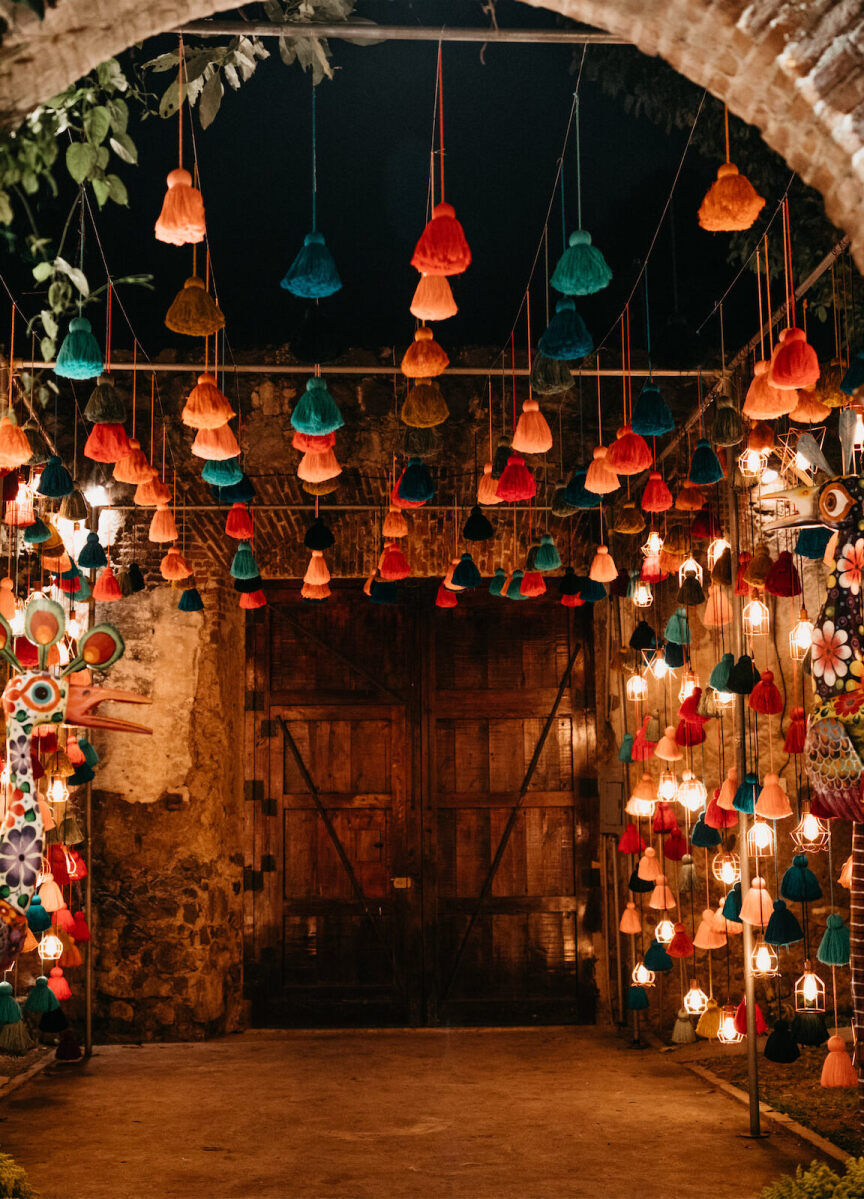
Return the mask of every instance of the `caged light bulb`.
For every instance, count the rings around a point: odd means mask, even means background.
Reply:
[[[773,826],[766,821],[756,818],[747,833],[748,850],[752,856],[769,854],[773,853],[775,844],[775,836]]]
[[[695,777],[694,773],[688,770],[683,772],[682,780],[678,788],[676,798],[687,811],[694,813],[700,810],[705,804],[707,797],[707,791],[703,782]]]
[[[70,796],[64,780],[58,776],[52,779],[47,789],[47,796],[49,801],[53,804],[58,804],[66,802]]]
[[[664,654],[661,652],[657,652],[651,662],[649,668],[654,676],[659,682],[665,679],[670,672],[671,668],[666,663]]]
[[[726,550],[731,548],[730,544],[723,536],[713,539],[708,548],[707,558],[709,569],[713,569]]]
[[[755,945],[751,955],[751,963],[752,973],[758,977],[768,977],[776,975],[779,971],[778,964],[778,956],[775,950],[760,938]]]
[[[56,960],[60,958],[63,952],[63,943],[58,936],[52,933],[46,933],[39,942],[38,947],[38,952],[40,957],[43,961],[50,960]]]
[[[830,837],[829,831],[824,822],[807,810],[791,834],[793,842],[799,851],[808,852],[819,852],[827,848]]]
[[[654,558],[659,557],[664,543],[661,534],[656,530],[652,529],[649,533],[646,541],[641,548],[643,555],[647,558]]]
[[[683,1005],[688,1014],[693,1015],[701,1015],[705,1010],[707,1006],[708,998],[707,994],[700,988],[695,980],[691,980],[689,988],[683,998]]]
[[[683,562],[678,571],[679,587],[688,575],[695,575],[700,585],[703,583],[704,577],[702,568],[692,555]]]
[[[741,475],[748,478],[756,478],[760,476],[768,460],[768,453],[751,448],[747,448],[739,457],[738,462]]]
[[[661,944],[668,945],[672,940],[675,934],[674,925],[670,919],[665,918],[657,924],[655,931],[655,939]]]
[[[665,770],[659,775],[657,789],[658,799],[669,802],[674,799],[677,791],[677,781],[675,776],[671,771]]]
[[[731,1005],[725,1005],[722,1010],[720,1028],[717,1035],[720,1042],[726,1044],[734,1044],[738,1043],[743,1039],[742,1035],[737,1030],[735,1026],[735,1008]]]
[[[636,964],[633,970],[631,977],[634,984],[638,986],[647,987],[653,987],[655,980],[655,974],[646,967],[642,961]]]
[[[763,600],[753,599],[745,605],[742,615],[742,620],[746,631],[751,635],[761,635],[768,633],[769,619],[769,611]]]
[[[653,605],[653,594],[650,583],[643,581],[638,581],[634,589],[633,598],[634,606],[638,608],[647,608]]]
[[[639,702],[645,698],[648,689],[646,680],[640,673],[633,673],[627,680],[625,688],[627,699],[634,702]]]
[[[808,615],[805,607],[800,610],[800,618],[790,631],[789,637],[790,655],[793,660],[802,660],[810,649],[812,644],[814,626]]]
[[[699,681],[694,672],[688,670],[684,673],[678,695],[679,702],[683,702],[693,694],[699,686]]]

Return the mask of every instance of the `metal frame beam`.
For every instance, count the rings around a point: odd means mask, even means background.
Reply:
[[[514,29],[439,27],[345,23],[289,22],[282,24],[215,19],[190,22],[174,31],[185,36],[309,37],[336,38],[358,42],[375,43],[386,41],[440,42],[568,45],[632,45],[627,41],[605,31],[589,29]]]

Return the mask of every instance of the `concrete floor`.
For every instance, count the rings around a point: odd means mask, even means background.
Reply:
[[[42,1199],[582,1199],[646,1199],[755,1199],[763,1185],[815,1153],[782,1131],[758,1143],[737,1135],[746,1125],[745,1108],[652,1050],[633,1051],[601,1029],[498,1030],[251,1033],[204,1044],[102,1047],[85,1067],[52,1066],[9,1098],[0,1117],[0,1147],[25,1166]]]

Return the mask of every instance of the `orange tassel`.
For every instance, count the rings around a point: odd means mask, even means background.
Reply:
[[[226,519],[226,535],[238,540],[251,540],[253,533],[253,526],[251,516],[246,503],[234,503],[231,508]]]
[[[616,441],[609,447],[606,458],[607,464],[618,475],[632,475],[637,474],[651,467],[653,458],[650,448],[644,438],[633,432],[631,426],[627,425],[617,431]]]
[[[93,587],[92,596],[98,602],[116,602],[122,598],[122,591],[111,567],[107,565],[100,573]]]
[[[618,573],[617,568],[607,546],[600,544],[593,558],[589,572],[589,578],[594,581],[602,583],[610,583],[616,578]]]
[[[699,226],[708,232],[736,232],[750,229],[767,201],[758,194],[746,177],[739,174],[736,166],[728,161],[719,167],[716,180],[709,189],[698,211]]]
[[[118,482],[136,485],[150,479],[152,470],[138,440],[132,437],[128,442],[127,453],[116,462],[113,473],[114,479]]]
[[[297,475],[301,480],[312,483],[320,483],[337,477],[341,474],[342,469],[337,460],[334,451],[330,449],[320,453],[308,451],[304,454],[298,466]]]
[[[0,422],[0,468],[8,470],[14,470],[26,464],[32,455],[33,451],[26,433],[17,423],[14,413],[10,409]]]
[[[227,398],[218,387],[215,378],[207,373],[199,375],[196,386],[191,390],[181,414],[181,420],[186,426],[197,429],[207,428],[212,429],[220,428],[233,418],[235,414]]]
[[[651,513],[658,513],[666,511],[672,507],[673,501],[671,493],[660,472],[655,471],[650,473],[648,482],[643,492],[641,503],[643,511]]]
[[[773,353],[770,366],[770,382],[775,388],[796,390],[814,385],[820,377],[820,369],[816,353],[808,343],[804,331],[794,327],[789,327],[781,332]]]
[[[438,321],[447,319],[459,312],[446,276],[422,274],[414,294],[409,311],[418,319],[426,321]]]
[[[755,364],[753,379],[750,384],[742,409],[743,414],[752,420],[760,421],[776,419],[791,412],[796,406],[797,398],[794,392],[785,392],[772,385],[770,378],[770,362],[762,360]]]
[[[177,581],[188,578],[193,573],[191,567],[184,555],[180,553],[176,546],[172,546],[162,560],[160,566],[162,577],[168,581]]]
[[[84,447],[84,455],[94,461],[105,463],[114,463],[128,453],[129,443],[125,429],[122,424],[109,423],[98,423],[93,425]]]
[[[478,483],[477,499],[479,504],[489,506],[503,502],[497,493],[498,480],[492,476],[493,463],[485,463],[483,470],[483,474]]]
[[[795,407],[789,414],[789,419],[794,422],[805,424],[820,424],[827,420],[832,410],[817,397],[813,392],[805,391],[790,392],[786,394],[797,395],[798,402]]]
[[[820,1081],[821,1086],[827,1088],[851,1088],[856,1086],[858,1081],[858,1074],[848,1054],[844,1041],[841,1037],[834,1035],[828,1039],[826,1046],[828,1054],[823,1065]]]
[[[522,411],[512,438],[512,449],[521,454],[540,454],[548,452],[552,448],[553,439],[548,423],[540,411],[537,401],[530,399],[523,402]]]
[[[167,190],[160,215],[155,224],[155,235],[157,240],[177,246],[203,242],[206,232],[204,205],[200,191],[192,186],[192,176],[182,167],[171,171],[167,177]]]
[[[149,540],[156,542],[166,542],[175,541],[179,535],[172,510],[166,505],[159,505],[152,518],[149,530]]]
[[[312,435],[294,431],[292,438],[292,448],[301,453],[311,452],[322,453],[327,450],[335,448],[336,442],[336,432],[320,435]]]
[[[432,330],[424,325],[415,331],[413,343],[404,354],[401,364],[401,371],[407,378],[432,378],[441,374],[449,364],[449,359],[446,353],[434,339]]]
[[[383,523],[382,532],[384,537],[388,539],[400,538],[408,535],[409,529],[407,522],[402,512],[397,508],[391,506]]]
[[[218,428],[199,428],[191,447],[191,452],[202,459],[214,461],[223,461],[240,456],[240,447],[230,425],[226,423]]]
[[[608,451],[605,446],[597,446],[593,452],[593,460],[587,470],[584,485],[586,489],[594,494],[608,494],[615,491],[620,486],[618,476],[607,461]]]
[[[330,580],[330,572],[324,559],[322,551],[313,550],[304,578],[304,583],[313,586],[322,586],[328,584]]]
[[[311,601],[319,602],[330,598],[332,593],[328,584],[312,584],[304,582],[301,588],[301,598]]]
[[[681,511],[699,511],[703,507],[705,502],[703,493],[697,485],[686,482],[680,489],[675,500],[675,509]]]
[[[172,495],[171,490],[159,477],[159,472],[151,466],[151,474],[148,479],[139,484],[133,497],[135,505],[152,507],[169,503]]]
[[[445,587],[443,581],[439,586],[436,597],[435,605],[439,608],[455,608],[458,604],[458,600],[456,594],[451,590]]]

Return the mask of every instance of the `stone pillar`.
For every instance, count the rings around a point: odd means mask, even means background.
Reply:
[[[243,616],[232,592],[206,592],[204,613],[178,612],[178,592],[162,585],[96,614],[117,624],[127,642],[126,654],[112,671],[111,684],[151,695],[153,707],[140,709],[137,719],[154,727],[152,738],[119,733],[94,736],[101,759],[93,789],[95,998],[97,1039],[198,1039],[238,1029],[242,1021]]]

